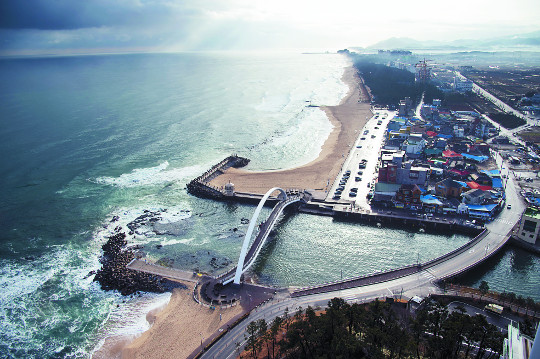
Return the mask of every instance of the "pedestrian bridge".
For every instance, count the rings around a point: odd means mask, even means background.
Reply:
[[[288,193],[280,188],[276,187],[269,190],[261,199],[251,219],[243,242],[237,266],[228,271],[217,278],[223,285],[233,282],[236,284],[240,283],[242,274],[248,270],[253,265],[256,260],[258,255],[270,233],[284,209],[288,206],[304,199],[304,192]],[[264,205],[271,195],[277,190],[279,193],[277,198],[278,202],[273,209],[267,220],[262,223],[259,227],[259,231],[250,247],[249,244],[259,216]]]

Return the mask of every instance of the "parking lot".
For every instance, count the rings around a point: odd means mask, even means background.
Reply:
[[[370,209],[366,196],[370,191],[375,179],[377,175],[377,171],[376,167],[378,162],[380,149],[383,141],[386,128],[390,119],[394,117],[395,112],[386,110],[377,110],[359,133],[356,142],[350,147],[352,147],[341,171],[328,192],[327,201],[333,201],[354,202],[355,206],[361,208]]]

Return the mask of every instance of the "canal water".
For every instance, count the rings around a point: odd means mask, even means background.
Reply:
[[[98,269],[101,246],[118,225],[124,228],[147,211],[154,212],[155,221],[144,220],[129,238],[131,244],[141,244],[147,257],[182,269],[218,273],[236,262],[243,237],[255,206],[210,201],[189,196],[184,186],[192,179],[233,152],[251,159],[250,169],[286,168],[309,162],[316,157],[331,127],[323,112],[307,103],[336,105],[348,90],[340,78],[349,60],[339,55],[282,54],[164,54],[85,56],[0,60],[0,152],[5,155],[0,163],[2,195],[0,199],[1,244],[0,265],[0,357],[28,358],[85,357],[111,335],[136,335],[147,328],[146,312],[167,302],[170,294],[148,294],[126,299],[115,292],[103,292],[93,280],[92,271]],[[301,286],[365,274],[432,259],[464,244],[469,239],[463,235],[426,233],[337,222],[331,218],[299,214],[283,216],[253,270],[263,284]],[[466,279],[473,285],[485,278],[495,290],[512,290],[540,301],[538,290],[540,262],[538,257],[510,249]],[[307,142],[302,133],[312,134]]]

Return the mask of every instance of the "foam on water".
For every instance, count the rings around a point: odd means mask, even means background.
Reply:
[[[162,246],[166,246],[180,244],[188,244],[192,242],[193,242],[194,238],[184,238],[182,239],[165,239],[160,241],[160,243]]]
[[[154,167],[133,169],[131,172],[122,174],[118,177],[112,177],[106,176],[98,177],[94,180],[96,183],[126,188],[132,187],[162,185],[166,183],[177,182],[184,182],[195,177],[204,171],[206,167],[199,165],[173,169],[169,169],[169,164],[167,160]]]
[[[308,107],[309,104],[316,105],[337,105],[349,91],[349,86],[342,81],[343,68],[351,64],[344,58],[337,57],[317,73],[305,73],[304,81],[288,81],[284,78],[284,83],[261,92],[259,103],[254,107],[257,112],[261,114],[261,118],[268,118],[267,122],[261,123],[261,129],[267,129],[260,143],[249,146],[250,153],[248,157],[252,158],[251,168],[257,170],[290,168],[308,163],[317,158],[323,145],[333,128],[325,113],[316,107]]]
[[[90,340],[87,330],[91,328],[97,329],[99,323],[95,321],[96,316],[102,315],[108,310],[106,302],[109,295],[102,291],[87,273],[99,267],[97,244],[90,243],[89,251],[74,248],[69,245],[55,246],[38,258],[22,262],[18,260],[0,260],[0,267],[0,309],[0,323],[1,341],[0,350],[4,353],[5,345],[9,345],[10,351],[18,356],[30,358],[46,357],[53,353],[61,353],[67,356],[85,352],[86,348],[79,346],[74,338],[86,342]],[[46,332],[66,333],[62,336],[48,337]],[[40,328],[38,334],[28,328]]]
[[[171,296],[171,292],[161,294],[145,293],[138,296],[125,299],[120,297],[116,300],[119,304],[113,307],[103,325],[101,326],[97,335],[98,341],[97,345],[92,350],[92,354],[101,351],[101,357],[114,358],[121,358],[121,353],[113,352],[108,348],[104,347],[106,340],[111,340],[115,342],[126,341],[131,341],[138,337],[152,326],[148,321],[148,314],[152,311],[164,308],[169,303]],[[114,343],[110,346],[114,347]]]

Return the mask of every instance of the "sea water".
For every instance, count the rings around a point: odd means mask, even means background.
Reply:
[[[1,153],[0,240],[0,357],[30,358],[87,357],[109,336],[135,336],[148,328],[145,313],[168,302],[170,293],[123,297],[115,292],[104,292],[93,280],[92,271],[98,269],[101,246],[117,226],[128,232],[127,225],[147,211],[159,213],[157,224],[144,223],[129,235],[129,243],[144,246],[143,253],[152,261],[165,261],[181,269],[217,273],[235,264],[253,207],[194,198],[185,192],[187,182],[233,152],[251,159],[250,170],[289,168],[315,160],[332,127],[322,110],[307,105],[337,105],[349,89],[341,80],[344,67],[351,65],[345,56],[325,54],[261,54],[185,53],[181,54],[140,54],[12,59],[0,59],[0,149]],[[331,219],[298,214],[284,216],[253,269],[262,284],[300,286],[335,280],[343,276],[362,275],[434,258],[465,243],[469,238],[459,235],[438,235],[336,222]],[[488,269],[490,278],[508,278],[519,271],[518,279],[501,286],[540,299],[536,287],[540,265],[537,257],[522,253],[510,264],[503,260]],[[525,258],[526,265],[513,265]]]

